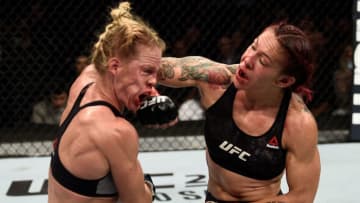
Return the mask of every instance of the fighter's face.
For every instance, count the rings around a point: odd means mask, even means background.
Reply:
[[[283,68],[287,63],[285,54],[283,49],[278,42],[272,30],[267,29],[255,39],[253,43],[247,48],[242,57],[238,68],[236,74],[236,78],[235,82],[238,87],[243,88],[247,88],[272,85],[278,78],[281,74]]]
[[[116,80],[120,83],[115,85],[115,89],[116,93],[119,98],[125,105],[128,109],[135,112],[139,107],[142,99],[149,95],[152,91],[157,82],[157,73],[159,69],[162,53],[161,49],[157,47],[141,45],[137,45],[137,54],[129,59],[123,68],[121,72],[116,76]]]

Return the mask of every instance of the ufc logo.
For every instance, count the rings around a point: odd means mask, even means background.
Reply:
[[[233,144],[226,142],[228,141],[223,141],[223,143],[218,147],[221,149],[232,155],[233,154],[239,155],[238,156],[238,158],[243,161],[245,162],[247,161],[247,157],[250,157],[251,155],[251,154],[245,151],[244,151],[238,147],[233,145]]]
[[[167,97],[165,96],[154,96],[156,97],[152,97],[148,99],[145,99],[142,103],[140,109],[143,109],[149,106],[151,106],[158,103],[164,103],[166,101]]]

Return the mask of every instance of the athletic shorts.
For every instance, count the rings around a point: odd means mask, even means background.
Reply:
[[[212,194],[210,192],[206,191],[206,196],[205,203],[249,203],[246,201],[227,201],[219,200],[212,196]],[[281,195],[282,194],[281,190],[278,195]]]

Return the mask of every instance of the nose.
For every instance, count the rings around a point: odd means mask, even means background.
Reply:
[[[248,57],[244,59],[244,64],[247,69],[252,70],[253,68],[253,64],[251,59],[253,58],[250,57]]]
[[[249,48],[248,48],[244,54],[243,56],[243,60],[242,60],[244,64],[247,69],[252,70],[254,65],[254,61],[256,60],[256,52]]]
[[[155,77],[153,77],[149,79],[147,83],[148,83],[148,85],[152,87],[156,85],[157,81],[157,78]]]

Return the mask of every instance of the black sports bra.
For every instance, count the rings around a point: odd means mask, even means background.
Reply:
[[[60,159],[58,151],[58,147],[61,140],[63,134],[70,123],[77,113],[81,110],[89,106],[103,105],[109,107],[116,117],[122,117],[122,114],[112,105],[104,101],[96,101],[88,103],[80,107],[80,103],[86,92],[88,88],[92,83],[90,83],[84,87],[81,91],[72,108],[68,116],[60,126],[54,143],[54,151],[51,155],[51,168],[53,177],[63,186],[68,189],[74,192],[85,196],[96,197],[110,197],[117,196],[117,192],[112,176],[110,172],[108,174],[101,178],[93,180],[82,179],[75,176],[69,171],[65,168]]]
[[[232,84],[219,99],[216,103],[206,110],[206,117],[204,134],[208,152],[212,160],[219,165],[231,171],[247,177],[262,180],[272,179],[280,174],[284,170],[285,166],[286,151],[282,148],[281,143],[282,135],[285,121],[291,96],[291,91],[289,90],[285,93],[276,117],[274,122],[270,129],[265,133],[259,136],[252,136],[245,133],[238,127],[233,119],[233,103],[237,91],[233,84]]]

